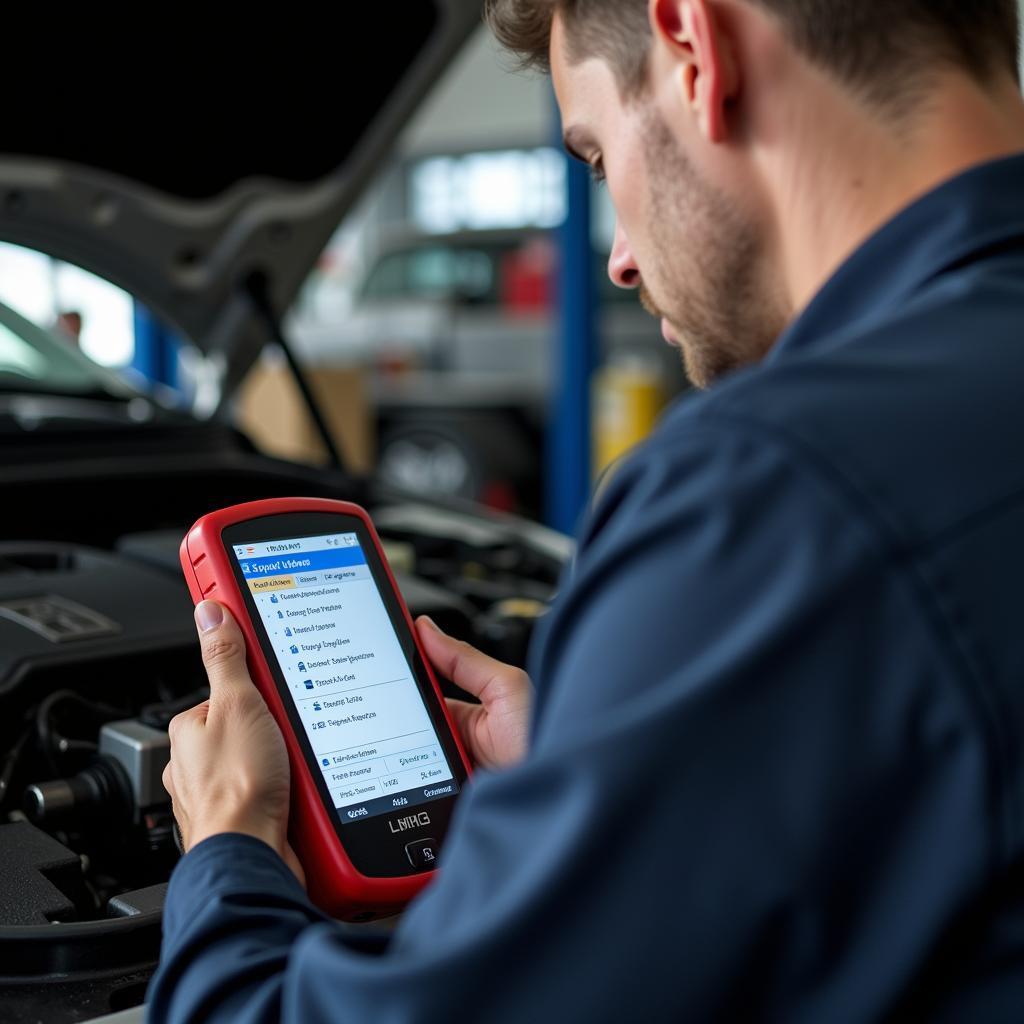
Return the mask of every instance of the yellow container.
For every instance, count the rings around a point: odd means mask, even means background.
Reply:
[[[593,386],[593,417],[592,432],[594,477],[598,477],[609,465],[647,437],[653,429],[667,401],[667,395],[658,371],[658,364],[638,356],[626,355],[613,360],[595,374]]]

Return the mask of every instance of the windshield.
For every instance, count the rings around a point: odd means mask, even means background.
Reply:
[[[35,324],[0,303],[0,391],[56,394],[82,397],[86,396],[128,400],[141,395],[113,372],[100,366],[58,335]]]

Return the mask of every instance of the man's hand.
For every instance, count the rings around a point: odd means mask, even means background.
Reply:
[[[229,611],[217,602],[203,601],[195,610],[202,651],[211,689],[209,700],[175,717],[170,724],[171,759],[163,775],[186,851],[210,835],[237,831],[263,840],[282,856],[302,882],[302,870],[287,841],[290,772],[283,736],[247,673],[244,638]],[[417,621],[418,636],[436,670],[482,701],[479,706],[449,699],[448,704],[473,762],[487,769],[512,765],[525,755],[532,691],[529,677],[521,670],[488,657],[467,644],[450,638],[424,616]]]
[[[247,669],[244,637],[228,610],[214,601],[203,601],[196,607],[195,616],[211,690],[208,701],[176,716],[170,723],[171,759],[163,774],[163,784],[171,796],[186,852],[208,836],[225,832],[246,833],[266,842],[282,856],[302,883],[303,871],[287,841],[290,772],[284,740],[265,703],[252,682]]]
[[[507,767],[520,761],[526,753],[533,692],[529,676],[522,670],[489,657],[464,642],[456,640],[443,633],[427,616],[421,616],[416,623],[419,638],[433,666],[437,672],[480,700],[480,706],[448,698],[447,703],[469,754],[475,765],[490,769]]]

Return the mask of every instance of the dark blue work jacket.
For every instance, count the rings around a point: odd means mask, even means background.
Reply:
[[[682,400],[616,476],[581,527],[577,562],[533,646],[531,670],[538,692],[529,756],[512,771],[479,774],[461,798],[437,880],[409,909],[384,951],[371,954],[316,911],[270,847],[238,834],[211,837],[183,859],[173,876],[167,903],[162,964],[150,990],[152,1022],[383,1022],[758,1021],[816,1024],[886,1020],[1021,1023],[1024,1011],[1024,155],[974,168],[899,213],[844,264],[759,366],[733,374],[707,393]]]

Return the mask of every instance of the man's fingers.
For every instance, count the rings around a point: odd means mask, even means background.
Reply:
[[[493,684],[499,692],[490,696],[500,696],[512,685],[525,685],[525,672],[490,657],[477,650],[467,643],[456,640],[444,633],[427,616],[421,616],[416,623],[418,635],[432,664],[440,673],[470,694],[483,700],[485,691]]]
[[[217,703],[233,692],[237,693],[252,690],[252,684],[246,664],[246,652],[244,638],[235,620],[224,606],[214,601],[202,601],[195,608],[195,619],[199,633],[203,659],[210,682],[212,702]]]
[[[473,712],[480,710],[480,705],[471,704],[464,701],[452,698],[445,698],[448,710],[454,720],[456,728],[461,736],[465,739],[472,723]]]

